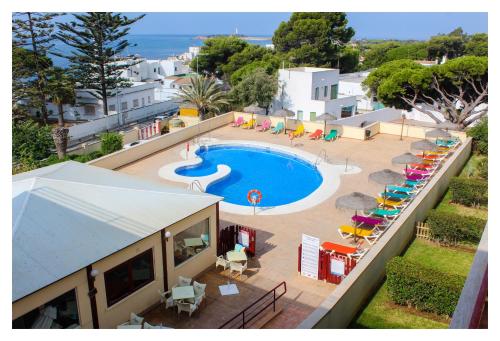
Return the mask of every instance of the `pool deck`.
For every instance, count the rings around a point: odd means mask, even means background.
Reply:
[[[244,289],[237,299],[219,295],[216,286],[228,279],[224,274],[212,269],[200,275],[199,280],[208,283],[208,304],[187,323],[187,316],[177,320],[173,312],[165,312],[165,308],[158,308],[145,317],[155,324],[161,321],[176,328],[215,328],[258,297],[281,282],[286,280],[288,291],[282,300],[283,312],[264,327],[269,328],[294,328],[318,306],[335,289],[335,285],[309,279],[297,274],[298,246],[304,233],[320,238],[321,242],[327,241],[350,245],[355,245],[352,239],[342,240],[337,231],[338,226],[349,223],[353,212],[336,209],[334,203],[339,196],[356,191],[375,196],[383,190],[382,186],[368,180],[368,174],[385,168],[400,171],[403,166],[390,163],[392,158],[410,150],[410,143],[418,139],[404,137],[401,142],[399,136],[379,134],[366,141],[343,138],[333,142],[313,141],[306,137],[298,138],[293,141],[294,148],[317,154],[324,148],[330,162],[336,164],[345,164],[348,157],[348,164],[356,165],[362,169],[360,173],[343,176],[338,189],[331,197],[322,203],[304,211],[282,215],[253,216],[232,214],[220,211],[221,226],[236,224],[248,226],[257,230],[256,257],[250,261],[248,275],[235,282]],[[187,146],[185,141],[174,146],[122,167],[118,171],[171,185],[186,188],[186,184],[168,181],[158,176],[158,170],[168,163],[182,160],[180,153]],[[276,136],[269,133],[224,126],[202,136],[224,140],[248,140],[290,146],[290,140],[283,134]]]

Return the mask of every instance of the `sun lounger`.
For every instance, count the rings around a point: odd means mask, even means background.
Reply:
[[[407,174],[406,177],[407,180],[418,181],[426,180],[429,176],[427,175],[413,174]]]
[[[328,135],[324,137],[324,140],[327,141],[331,141],[337,139],[338,135],[338,134],[337,130],[333,129],[332,129]]]
[[[405,185],[411,186],[413,188],[418,188],[416,189],[423,187],[425,185],[425,181],[419,180],[411,180],[407,179],[405,182]]]
[[[386,199],[392,199],[407,200],[412,198],[413,196],[413,194],[401,193],[388,191],[386,192],[381,192],[379,195],[382,197],[386,196]]]
[[[265,119],[262,123],[262,124],[256,127],[256,130],[260,132],[267,131],[271,126],[271,121],[269,119]]]
[[[374,226],[383,224],[384,220],[379,218],[375,218],[358,215],[353,215],[355,216],[352,216],[351,220],[355,223],[370,225]]]
[[[346,225],[342,225],[338,230],[340,236],[344,239],[354,236],[361,237],[365,239],[372,246],[378,239],[382,234],[384,232],[377,228],[370,229],[366,229],[358,228],[352,226]]]
[[[231,125],[233,127],[237,127],[241,126],[244,122],[244,120],[242,116],[238,117]]]
[[[379,204],[379,206],[383,207],[385,204],[385,207],[392,207],[397,209],[402,208],[404,208],[406,205],[405,201],[403,200],[396,201],[388,199],[383,200],[385,199],[382,197],[377,197],[377,201]]]
[[[311,139],[317,140],[317,139],[321,138],[321,137],[323,133],[324,132],[320,129],[317,129],[314,133],[310,134],[309,137]]]
[[[412,187],[405,187],[393,185],[388,185],[390,186],[387,186],[388,191],[395,192],[399,192],[408,194],[417,192],[416,191],[416,189]]]
[[[411,174],[424,175],[431,175],[432,173],[431,171],[427,170],[422,170],[418,169],[408,168],[406,171],[407,174]]]
[[[296,130],[293,130],[295,131],[289,133],[289,136],[292,138],[300,137],[301,136],[305,133],[304,126],[305,125],[301,124],[297,126]]]
[[[283,132],[284,128],[284,124],[283,122],[279,122],[271,131],[272,134],[278,134],[282,132]]]
[[[401,210],[399,209],[386,209],[378,208],[370,211],[370,215],[373,215],[383,217],[387,219],[393,219],[398,217],[401,212]]]
[[[436,165],[427,163],[411,163],[413,164],[409,164],[409,168],[416,169],[432,169],[436,167]]]
[[[254,119],[250,119],[248,122],[244,123],[241,127],[244,129],[252,129],[254,127],[256,120]]]

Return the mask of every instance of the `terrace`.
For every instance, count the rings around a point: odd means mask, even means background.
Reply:
[[[301,242],[302,233],[317,237],[322,241],[327,241],[354,246],[353,239],[342,240],[337,231],[338,227],[349,222],[353,212],[335,209],[335,200],[340,196],[356,191],[375,196],[383,190],[382,186],[368,180],[368,174],[386,168],[401,172],[401,166],[395,166],[390,162],[393,157],[409,151],[411,142],[417,140],[418,134],[413,137],[405,137],[400,141],[400,135],[379,133],[368,140],[364,140],[365,132],[352,132],[347,130],[360,129],[344,127],[346,135],[351,134],[362,138],[341,138],[333,142],[313,141],[304,136],[293,141],[292,148],[316,155],[324,148],[329,161],[334,164],[343,164],[354,165],[361,168],[361,173],[342,176],[339,187],[333,195],[323,202],[311,208],[298,212],[281,215],[247,215],[231,214],[221,210],[220,214],[221,226],[238,224],[257,229],[256,256],[249,261],[248,271],[240,278],[231,280],[238,285],[241,294],[233,296],[221,296],[217,286],[228,281],[227,273],[209,268],[196,279],[207,284],[207,304],[190,318],[185,315],[178,319],[175,310],[165,311],[164,307],[155,308],[146,315],[146,322],[159,323],[177,328],[216,328],[239,312],[246,306],[284,280],[287,285],[287,293],[280,301],[282,312],[269,322],[265,327],[276,328],[295,328],[323,303],[335,289],[336,285],[302,277],[297,272],[298,246]],[[187,142],[194,143],[189,137],[116,169],[121,172],[185,188],[186,184],[166,180],[158,175],[158,170],[166,164],[182,160],[181,153],[185,148]],[[290,140],[285,134],[276,135],[238,128],[224,124],[212,130],[205,128],[206,132],[200,137],[221,140],[237,140],[260,141],[276,145],[291,146]],[[390,125],[385,130],[400,131],[401,125]],[[411,128],[406,127],[407,135]]]

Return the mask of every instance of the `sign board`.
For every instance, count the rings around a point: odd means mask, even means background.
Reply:
[[[238,236],[238,243],[242,245],[247,248],[250,246],[249,235],[248,231],[239,231]]]
[[[318,279],[318,274],[319,252],[320,242],[319,238],[313,237],[302,233],[302,243],[301,266],[301,275],[309,278]]]
[[[341,260],[335,259],[331,259],[330,268],[330,273],[334,275],[340,276],[344,276],[345,274],[345,263]]]

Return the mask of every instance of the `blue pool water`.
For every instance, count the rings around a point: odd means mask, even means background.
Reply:
[[[216,172],[218,164],[225,164],[231,168],[230,175],[209,185],[205,192],[225,197],[224,201],[238,205],[251,206],[247,199],[248,190],[255,189],[261,190],[262,200],[258,206],[262,207],[277,206],[291,203],[299,200],[307,196],[319,187],[323,180],[321,175],[313,165],[295,156],[267,149],[254,147],[221,145],[200,148],[196,153],[203,161],[200,165],[194,166],[180,167],[175,172],[180,175],[195,177],[209,175]]]

